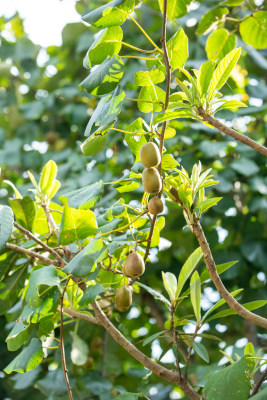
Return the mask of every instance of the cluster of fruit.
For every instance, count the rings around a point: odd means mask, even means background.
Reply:
[[[161,192],[162,188],[162,180],[158,171],[155,167],[159,165],[161,158],[159,148],[152,142],[148,142],[141,147],[140,154],[141,162],[145,168],[142,175],[143,186],[146,192],[150,194],[157,194]],[[142,256],[135,251],[129,254],[124,263],[123,268],[123,275],[128,278],[136,279],[144,273],[145,269],[145,264]],[[115,298],[115,305],[118,310],[122,312],[126,311],[131,306],[132,300],[132,286],[124,285],[117,290]],[[163,203],[159,196],[155,196],[148,202],[148,211],[153,215],[160,214],[163,210]]]

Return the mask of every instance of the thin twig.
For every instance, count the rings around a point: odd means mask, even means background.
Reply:
[[[166,38],[167,16],[167,0],[164,0],[163,13],[162,39],[161,39],[163,50],[163,57],[166,70],[166,92],[165,101],[163,109],[164,113],[168,107],[170,94],[171,74],[171,67],[169,58]],[[144,258],[144,262],[146,262],[150,252],[151,243],[156,222],[157,216],[154,216],[151,223],[150,232],[147,244]],[[167,121],[164,121],[162,127],[160,138],[159,149],[160,155],[162,156],[163,149],[164,143],[164,138],[167,125]],[[161,177],[162,172],[161,161],[158,167],[158,171]],[[160,192],[159,196],[160,198],[161,194]]]
[[[71,388],[68,376],[68,372],[67,368],[65,355],[64,340],[63,327],[64,329],[63,322],[63,315],[64,311],[63,304],[64,295],[66,290],[67,284],[64,288],[60,297],[60,340],[61,358],[63,371],[66,384],[68,391],[69,400],[73,400],[73,397]],[[70,277],[68,280],[69,281]]]
[[[45,203],[43,203],[42,206],[44,210],[45,214],[49,224],[57,237],[59,237],[59,229],[54,220],[50,212],[50,210],[47,204]]]
[[[64,259],[52,248],[45,243],[43,242],[30,232],[26,229],[21,226],[15,222],[14,221],[14,226],[22,232],[31,239],[32,239],[41,246],[48,252],[56,258],[62,265],[66,265],[66,263]]]
[[[262,374],[260,378],[256,384],[251,395],[252,396],[254,396],[259,390],[262,384],[267,378],[267,367],[264,372]]]
[[[178,346],[177,333],[175,329],[174,319],[175,311],[175,304],[172,304],[171,307],[171,331],[173,339],[173,343],[176,348],[176,354],[177,352],[176,359],[176,365],[179,376],[181,379],[181,370],[180,366],[179,357]]]
[[[240,142],[250,147],[256,151],[264,155],[265,156],[267,156],[267,148],[257,142],[233,129],[228,127],[222,123],[220,121],[209,114],[205,112],[205,110],[201,107],[199,107],[198,110],[200,116],[211,125],[227,135]]]
[[[6,243],[6,247],[12,250],[26,254],[33,258],[36,258],[44,262],[49,265],[59,266],[59,262],[54,260],[49,259],[46,257],[40,254],[33,251],[10,243]]]
[[[184,376],[187,380],[188,369],[190,361],[190,359],[193,347],[194,342],[196,338],[198,332],[200,328],[200,325],[198,324],[197,323],[194,334],[193,335],[192,340],[189,347],[188,352],[186,363],[186,366]]]

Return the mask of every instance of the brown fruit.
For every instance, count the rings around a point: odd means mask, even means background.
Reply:
[[[143,172],[142,177],[142,181],[144,189],[147,193],[152,194],[156,194],[160,192],[162,188],[162,182],[161,178],[157,169],[153,168],[145,168]]]
[[[140,254],[136,252],[131,252],[133,253],[129,254],[125,261],[123,268],[123,272],[125,273],[125,276],[133,278],[137,278],[142,275],[145,271],[145,266],[143,258]]]
[[[115,305],[118,311],[124,312],[124,311],[128,310],[132,303],[132,291],[130,287],[128,286],[123,286],[119,288],[118,288],[116,293],[115,300]]]
[[[161,157],[160,158],[160,153],[158,148],[157,145],[152,142],[149,142],[141,146],[140,153],[141,163],[147,168],[155,167],[155,166],[159,165]]]
[[[151,198],[148,204],[148,210],[152,215],[156,215],[162,213],[164,207],[163,204],[162,200],[158,197],[154,197],[152,198]]]

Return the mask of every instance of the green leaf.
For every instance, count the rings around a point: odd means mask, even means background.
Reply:
[[[267,396],[267,387],[266,387],[263,389],[258,393],[250,398],[252,400],[266,400]]]
[[[166,304],[167,306],[171,307],[171,304],[167,298],[165,298],[162,294],[148,286],[143,284],[140,282],[136,282],[136,284],[144,289],[149,293],[157,300],[159,300]]]
[[[3,315],[6,311],[12,307],[14,303],[18,301],[18,296],[20,291],[25,285],[25,280],[28,275],[27,268],[27,264],[23,264],[19,269],[8,276],[1,282],[0,299],[1,299],[0,304],[0,315]]]
[[[158,332],[146,338],[143,342],[143,346],[145,346],[153,341],[164,333],[168,331],[167,330],[163,330],[163,331]]]
[[[202,318],[202,321],[204,321],[208,316],[210,314],[218,308],[222,306],[222,305],[226,303],[226,300],[222,299],[221,299],[213,306],[209,309],[208,310]],[[243,291],[243,289],[238,289],[230,293],[232,297],[236,297],[237,295]]]
[[[229,366],[222,369],[211,376],[205,386],[203,392],[207,394],[207,400],[223,400],[227,399],[236,400],[243,400],[248,398],[250,391],[250,382],[249,371],[248,367],[247,362],[243,356],[240,360]]]
[[[16,218],[17,223],[28,230],[28,231],[32,231],[32,228],[35,217],[36,209],[35,211],[35,206],[34,202],[31,197],[27,196],[26,196],[22,199],[13,199],[9,200],[9,202]]]
[[[198,25],[198,27],[196,33],[199,35],[208,33],[211,28],[215,28],[225,17],[229,12],[228,8],[224,7],[217,7],[215,8],[210,10],[203,16],[202,16],[201,20]]]
[[[79,241],[79,239],[84,239],[90,236],[94,235],[97,229],[97,224],[94,212],[90,210],[82,210],[69,207],[65,205],[64,209],[60,227],[59,238],[58,243],[62,245],[67,245],[76,241]]]
[[[165,92],[159,87],[155,85],[151,86],[143,86],[140,91],[138,99],[138,107],[141,112],[146,113],[154,111],[157,112],[162,111],[162,107],[161,103],[164,103],[165,99]]]
[[[86,363],[89,353],[89,347],[88,343],[80,338],[77,334],[78,333],[74,333],[73,336],[71,354],[71,360],[73,364],[78,366],[82,366]]]
[[[267,304],[267,301],[263,300],[256,300],[258,301],[254,301],[247,303],[241,305],[246,309],[250,311],[255,310],[264,306]],[[218,318],[222,318],[227,316],[236,315],[237,313],[235,310],[229,309],[217,313],[211,317],[207,320],[205,321],[208,322]]]
[[[252,46],[257,49],[265,49],[267,46],[267,11],[257,11],[251,16],[246,19],[240,23],[239,28],[240,34],[244,42]]]
[[[113,91],[117,86],[123,75],[123,67],[124,65],[122,60],[117,54],[111,58],[109,57],[101,64],[89,74],[87,78],[82,81],[79,86],[89,93],[96,95],[101,95],[106,94]]]
[[[129,14],[131,14],[134,9],[135,1],[133,0],[114,0],[96,9],[82,17],[82,20],[98,28],[103,28],[118,25],[122,25],[126,20]]]
[[[201,65],[197,79],[197,85],[200,97],[205,97],[211,80],[214,72],[215,66],[215,62],[211,61],[207,61],[209,62],[206,62]]]
[[[223,28],[220,28],[212,33],[208,38],[207,40],[205,49],[209,60],[220,60],[224,57],[231,51],[235,48],[237,40],[236,35],[234,34],[229,34],[227,30]]]
[[[177,280],[174,274],[169,272],[164,273],[163,271],[162,274],[162,275],[164,286],[169,295],[171,301],[175,300],[176,296],[177,286]]]
[[[137,136],[131,135],[125,135],[125,140],[127,143],[131,151],[135,156],[135,163],[139,162],[140,160],[140,149],[142,145],[146,143],[146,140],[144,135],[140,136],[136,135]],[[131,132],[145,132],[144,125],[144,121],[139,116],[133,123],[128,126],[128,130]]]
[[[206,211],[210,208],[218,203],[222,198],[223,197],[216,197],[218,198],[213,198],[205,200],[199,203],[195,208],[193,212],[196,212],[198,209],[201,213],[205,211]]]
[[[198,322],[201,320],[201,283],[198,272],[196,271],[195,271],[191,278],[190,283],[190,295],[191,301],[196,318]]]
[[[234,161],[229,166],[240,174],[245,176],[249,176],[257,174],[259,171],[260,170],[258,166],[254,161],[244,157]]]
[[[121,46],[122,46],[121,42],[123,38],[123,33],[122,29],[118,26],[114,26],[112,27],[106,28],[99,32],[95,40],[89,49],[88,54],[89,59],[92,64],[100,64],[108,58],[106,57],[112,57],[120,52]]]
[[[218,65],[214,73],[209,86],[208,91],[208,101],[210,102],[214,96],[215,92],[219,90],[226,82],[237,62],[240,56],[241,52],[241,48],[238,48],[233,50],[223,58],[223,59]]]
[[[23,373],[27,372],[33,369],[41,363],[43,357],[43,353],[41,341],[37,338],[33,338],[27,347],[24,348],[20,354],[19,353],[4,370],[5,373],[9,374],[14,371],[18,372]]]
[[[192,0],[168,0],[167,5],[167,18],[171,21],[175,19],[179,18],[186,14],[187,14],[187,5],[189,5],[191,1]],[[159,3],[160,7],[162,13],[163,11],[163,6],[164,0],[159,0]]]
[[[58,275],[58,272],[55,266],[49,265],[51,266],[46,266],[36,270],[31,273],[30,281],[29,285],[25,299],[30,306],[35,308],[41,306],[42,300],[40,297],[44,291],[49,285],[51,287],[60,285],[60,279]]]
[[[193,348],[194,350],[199,356],[201,358],[207,363],[209,363],[209,355],[206,348],[203,344],[195,342],[193,344]]]
[[[188,52],[188,39],[182,28],[179,28],[179,29],[172,37],[167,43],[168,52],[169,56],[170,63],[173,69],[182,68],[187,60],[189,55]]]
[[[83,187],[83,188],[75,190],[59,196],[60,201],[66,206],[73,207],[71,208],[86,210],[94,207],[101,198],[104,192],[104,186],[102,180],[91,185]]]
[[[97,236],[91,240],[89,244],[70,261],[62,270],[66,273],[68,273],[80,278],[86,277],[91,271],[95,263],[102,261],[108,254],[107,246],[104,243],[102,239]]]
[[[247,105],[242,102],[235,100],[229,100],[231,101],[226,101],[214,111],[214,114],[219,111],[223,109],[230,109],[234,110],[240,107],[247,107]]]
[[[81,150],[85,156],[92,156],[97,154],[104,150],[107,140],[107,135],[101,135],[93,134],[83,142],[81,146]]]
[[[217,272],[219,274],[221,274],[234,265],[239,261],[232,261],[230,262],[224,263],[216,266]],[[210,276],[208,270],[205,269],[201,274],[200,278],[201,280],[201,282],[205,282],[205,281],[210,279]]]
[[[153,69],[149,71],[138,71],[135,75],[135,84],[139,86],[154,86],[154,84],[160,83],[164,81],[165,79],[165,75],[161,70],[157,69]]]
[[[91,285],[87,287],[86,291],[84,293],[82,298],[79,302],[80,307],[84,307],[93,302],[99,294],[105,292],[105,291],[104,287],[100,284],[94,284],[96,285]]]
[[[54,181],[55,181],[57,174],[57,167],[56,163],[53,160],[49,160],[45,165],[42,170],[39,183],[40,188],[42,192],[42,193],[46,194],[46,193],[50,188],[53,182]]]
[[[21,346],[27,342],[30,334],[33,328],[33,325],[31,325],[27,324],[24,320],[19,320],[18,322],[17,320],[13,328],[6,339],[7,347],[9,351],[14,351],[18,350]]]
[[[109,124],[113,123],[116,119],[121,110],[121,106],[123,101],[125,97],[125,94],[119,86],[115,89],[114,94],[109,94],[101,99],[93,113],[87,125],[85,132],[85,136],[89,136],[93,127],[95,130],[98,126],[101,128],[94,132],[95,135],[104,135],[110,128]]]
[[[183,266],[180,272],[178,279],[178,285],[176,293],[176,297],[180,297],[179,296],[184,285],[189,277],[196,267],[203,255],[201,248],[199,247],[191,254]]]
[[[163,170],[167,170],[176,168],[179,164],[171,154],[164,154],[162,157],[161,162],[161,166]]]
[[[0,251],[4,248],[8,240],[12,233],[13,228],[14,218],[12,210],[9,206],[0,205]]]
[[[161,114],[157,114],[154,118],[153,123],[156,124],[166,121],[169,121],[175,119],[184,118],[188,118],[197,119],[190,110],[179,110],[178,111],[174,111]]]

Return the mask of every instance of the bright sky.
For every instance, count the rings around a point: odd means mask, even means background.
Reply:
[[[0,0],[1,3],[0,8],[0,15],[11,16],[17,11],[24,20],[25,31],[26,31],[32,41],[45,47],[52,45],[61,45],[61,31],[66,24],[72,22],[80,22],[81,19],[75,8],[75,0]]]

